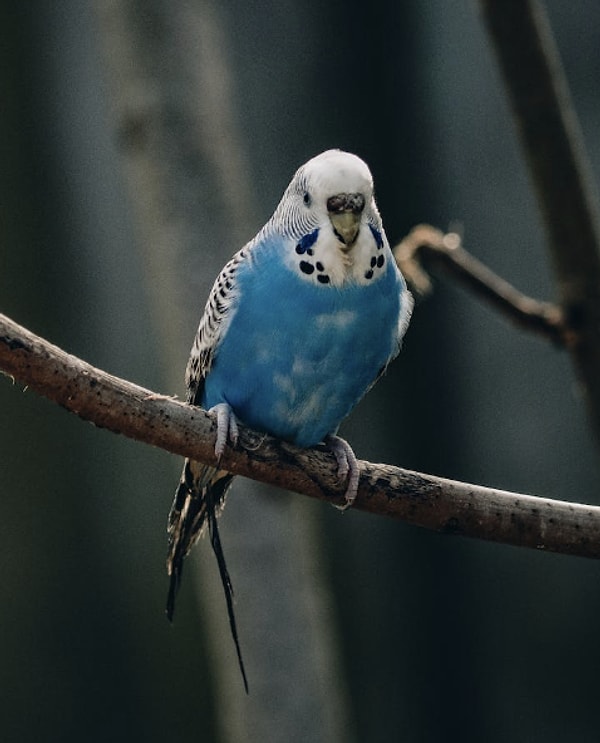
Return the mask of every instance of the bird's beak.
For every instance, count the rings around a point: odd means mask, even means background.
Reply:
[[[358,234],[360,226],[360,216],[351,212],[342,212],[329,215],[337,237],[343,244],[342,250],[348,250],[354,243]]]
[[[344,194],[346,193],[329,198],[327,202],[328,213],[335,233],[337,237],[343,245],[342,250],[347,251],[352,247],[359,233],[361,216],[365,204],[365,200],[362,194]]]

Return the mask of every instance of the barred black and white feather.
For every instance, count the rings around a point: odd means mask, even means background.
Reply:
[[[192,347],[185,374],[185,380],[188,392],[187,400],[190,404],[201,405],[204,382],[206,376],[210,370],[214,356],[219,344],[225,333],[235,308],[237,296],[236,292],[235,275],[240,264],[248,259],[251,242],[235,254],[222,270],[215,281],[208,298]]]
[[[246,691],[248,687],[239,641],[233,606],[233,588],[226,565],[218,528],[217,518],[224,505],[225,497],[233,478],[230,473],[186,458],[181,477],[169,515],[168,526],[169,544],[167,562],[167,569],[170,580],[166,610],[169,621],[173,619],[176,597],[180,584],[185,559],[208,525],[210,540],[217,562],[226,600],[230,626]],[[205,378],[209,371],[218,345],[226,330],[231,313],[235,311],[235,274],[238,267],[247,257],[247,246],[228,262],[217,278],[212,288],[194,340],[186,370],[187,402],[194,405],[201,405]]]

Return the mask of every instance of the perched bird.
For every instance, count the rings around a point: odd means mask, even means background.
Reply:
[[[215,454],[220,458],[228,441],[237,442],[237,422],[305,448],[325,443],[336,456],[339,477],[346,478],[345,508],[351,505],[358,491],[359,467],[350,445],[336,434],[339,425],[396,356],[411,315],[413,300],[395,263],[374,200],[372,176],[366,164],[355,155],[331,149],[311,159],[296,172],[269,222],[225,266],[212,287],[192,348],[186,372],[188,403],[202,406],[215,416],[217,427]],[[166,612],[171,619],[184,560],[207,523],[225,592],[230,625],[246,690],[247,686],[233,611],[232,589],[223,554],[216,520],[233,476],[226,471],[187,459],[168,520],[169,548],[167,567],[171,579]]]

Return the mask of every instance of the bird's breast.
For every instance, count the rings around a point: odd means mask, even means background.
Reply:
[[[239,302],[225,335],[215,353],[215,359],[205,384],[205,406],[210,407],[222,401],[228,402],[240,420],[251,427],[304,446],[314,445],[336,429],[397,350],[397,329],[399,306],[399,289],[392,274],[386,283],[350,286],[344,289],[317,286],[306,282],[273,261],[269,267],[258,273],[249,272],[238,276]]]

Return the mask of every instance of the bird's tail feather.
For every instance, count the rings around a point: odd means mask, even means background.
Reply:
[[[248,685],[239,640],[233,605],[233,588],[226,564],[219,533],[217,518],[224,505],[225,496],[233,478],[232,474],[186,458],[180,483],[177,489],[168,520],[169,548],[167,560],[167,569],[170,579],[166,611],[169,621],[173,619],[176,595],[181,581],[184,559],[203,532],[205,525],[208,524],[209,536],[216,559],[225,596],[230,627],[245,688],[248,692]]]
[[[167,570],[171,580],[167,604],[167,616],[172,620],[176,595],[181,579],[184,560],[203,532],[206,524],[209,510],[213,510],[216,516],[222,508],[225,496],[233,476],[224,471],[186,459],[181,477],[169,515],[168,524],[169,546],[167,560]]]
[[[211,543],[217,562],[220,576],[224,591],[231,634],[235,645],[238,662],[246,693],[249,691],[248,683],[240,645],[236,622],[233,604],[233,588],[226,564],[218,530],[217,515],[217,509],[210,502],[213,496],[212,492],[209,488],[207,498],[209,502],[207,509],[207,514],[209,533]]]

